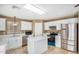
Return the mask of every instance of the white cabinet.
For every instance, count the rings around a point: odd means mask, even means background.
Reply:
[[[37,36],[33,37],[29,37],[28,40],[28,53],[31,54],[38,54],[46,52],[48,50],[47,37],[43,36]]]
[[[21,21],[21,30],[32,30],[32,22]]]
[[[0,46],[0,54],[5,54],[6,52],[6,46],[7,45],[3,44],[1,45]]]
[[[68,41],[68,44],[71,45],[75,45],[74,41]]]
[[[2,43],[6,44],[6,48],[7,50],[12,49],[18,48],[22,46],[22,37],[20,36],[15,36],[17,37],[9,36],[11,37],[7,36],[9,37],[5,36],[7,37],[0,37],[0,43]]]
[[[14,48],[14,46],[15,42],[14,44],[15,39],[13,38],[9,38],[8,43],[8,49],[10,49]]]
[[[49,30],[50,28],[49,27],[53,25],[53,22],[47,22],[43,25],[45,26],[45,30]]]
[[[9,40],[8,45],[8,49],[12,49],[21,47],[22,45],[22,37],[13,37],[9,38],[8,42]]]
[[[22,37],[15,37],[13,40],[13,48],[17,48],[22,46]]]
[[[5,31],[6,30],[6,26],[5,28],[6,24],[6,19],[4,18],[0,18],[0,31]]]
[[[75,50],[74,46],[70,45],[68,45],[68,50],[73,51]]]

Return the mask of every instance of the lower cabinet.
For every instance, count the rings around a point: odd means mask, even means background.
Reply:
[[[11,37],[10,39],[9,37],[8,44],[8,49],[13,49],[18,48],[22,46],[22,37]]]
[[[74,46],[72,45],[68,45],[67,49],[71,51],[75,51]]]
[[[22,37],[16,37],[13,43],[15,43],[14,46],[14,48],[22,47]]]
[[[14,37],[5,37],[1,38],[0,42],[5,43],[6,44],[6,48],[7,50],[12,49],[18,48],[22,46],[22,37],[20,36],[16,37],[18,36]]]
[[[6,45],[4,44],[2,45],[0,45],[0,54],[5,54],[6,52]]]
[[[6,50],[14,49],[18,48],[22,46],[22,37],[20,36],[12,37],[14,36],[8,36],[4,37],[0,37],[0,54],[6,53]]]

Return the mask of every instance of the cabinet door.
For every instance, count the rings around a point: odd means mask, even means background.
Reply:
[[[21,30],[32,30],[32,23],[31,22],[21,21]]]
[[[14,49],[16,45],[16,38],[14,37],[10,37],[9,39],[9,43],[8,46],[9,44],[9,49]]]
[[[6,24],[6,19],[4,18],[0,18],[0,31],[5,31],[6,27],[5,28]]]
[[[7,37],[3,38],[3,43],[7,44],[6,45],[6,49],[10,48],[9,47],[9,39],[10,38]]]
[[[71,51],[74,51],[74,46],[70,45],[69,44],[67,49]]]
[[[50,28],[49,27],[53,25],[53,22],[45,22],[44,24],[45,28],[44,26],[45,30],[50,30]]]
[[[13,37],[9,39],[9,49],[12,49],[17,48],[22,46],[22,41],[21,37]]]
[[[74,41],[68,41],[68,44],[71,45],[75,45]]]
[[[18,48],[22,46],[22,37],[16,37],[15,42],[14,48]]]
[[[6,52],[6,45],[4,44],[5,45],[0,45],[0,54],[5,54]]]
[[[8,47],[9,45],[8,49],[10,49],[14,48],[14,43],[15,45],[14,40],[14,39],[10,37],[8,43]]]

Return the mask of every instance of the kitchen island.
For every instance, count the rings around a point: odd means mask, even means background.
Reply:
[[[48,50],[48,46],[47,37],[45,36],[40,35],[42,36],[37,36],[33,37],[32,35],[32,37],[28,37],[28,53],[31,54],[40,54],[46,52]]]

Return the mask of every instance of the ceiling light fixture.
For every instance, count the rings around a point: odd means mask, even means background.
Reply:
[[[40,14],[45,14],[45,12],[38,8],[30,4],[26,4],[28,5],[24,5],[24,9],[25,8],[32,11],[37,13]]]

